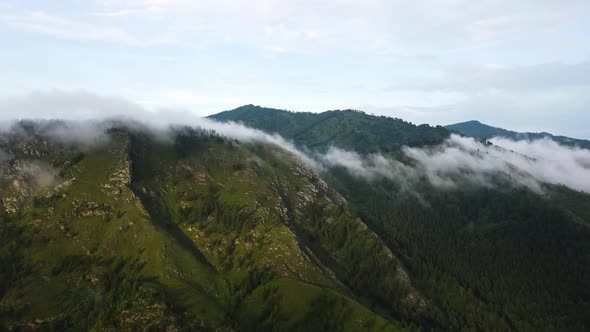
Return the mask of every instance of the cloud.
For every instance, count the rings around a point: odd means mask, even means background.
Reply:
[[[469,64],[445,66],[440,68],[435,77],[419,78],[397,83],[391,86],[389,90],[418,90],[430,92],[457,92],[467,94],[478,94],[487,93],[494,94],[500,91],[525,92],[536,91],[545,91],[549,89],[582,86],[590,86],[590,58],[580,62],[570,63],[553,62],[530,65],[517,65],[513,66],[492,64],[477,65]]]
[[[136,44],[138,42],[123,31],[114,28],[100,29],[68,20],[58,16],[48,14],[44,12],[29,12],[23,13],[1,14],[2,23],[10,27],[30,32],[38,33],[62,38],[88,40],[112,41]]]
[[[129,101],[123,98],[101,95],[82,90],[75,91],[55,90],[50,90],[46,91],[37,91],[25,95],[0,99],[0,120],[5,122],[20,119],[50,119],[73,120],[90,120],[103,119],[113,117],[124,117],[150,119],[155,115],[154,117],[163,117],[163,115],[148,111],[140,105]],[[170,115],[174,118],[178,115]]]
[[[426,100],[435,99],[435,103],[421,107],[391,107],[377,110],[382,113],[398,113],[405,114],[407,119],[425,121],[438,124],[447,124],[475,118],[481,121],[494,123],[507,128],[522,128],[532,126],[547,131],[551,128],[557,128],[560,132],[579,137],[589,137],[585,133],[586,125],[590,120],[588,109],[590,105],[590,58],[582,61],[571,63],[553,62],[530,65],[458,65],[434,67],[428,75],[400,80],[387,88],[386,92],[390,94],[418,94]]]
[[[51,139],[52,141],[64,144],[71,144],[78,145],[83,148],[92,148],[103,144],[110,141],[106,131],[112,124],[111,122],[95,121],[74,121],[52,120],[36,119],[32,120],[29,119],[16,122],[5,122],[4,126],[0,128],[0,133],[7,132],[16,140],[22,139],[25,140],[29,138],[33,135]]]
[[[134,46],[146,46],[159,44],[167,42],[165,39],[151,36],[137,36],[133,34],[127,29],[108,24],[93,24],[83,20],[77,20],[39,10],[27,10],[5,5],[0,7],[0,24],[13,29],[50,36],[58,38],[85,41],[92,41],[109,42]],[[111,13],[106,16],[115,16],[115,13]]]
[[[188,111],[167,109],[149,110],[137,104],[118,97],[104,96],[84,91],[71,91],[54,90],[42,92],[35,92],[24,96],[0,99],[0,125],[0,131],[10,131],[17,134],[24,134],[22,126],[14,126],[14,120],[21,120],[34,119],[37,133],[64,143],[77,143],[87,145],[92,145],[107,141],[105,130],[115,121],[124,121],[127,125],[140,127],[144,125],[163,136],[171,127],[178,126],[198,127],[209,130],[213,130],[224,136],[250,142],[260,142],[277,145],[295,155],[312,167],[321,167],[314,160],[296,148],[293,143],[288,141],[277,135],[269,135],[259,130],[253,129],[237,123],[221,123],[197,116]]]
[[[371,103],[388,115],[400,109],[409,110],[408,120],[444,124],[475,118],[501,117],[500,125],[516,127],[559,128],[563,132],[580,133],[584,128],[569,129],[571,125],[588,121],[588,60],[575,64],[558,61],[577,61],[588,54],[586,25],[590,2],[573,0],[566,3],[548,0],[518,2],[512,1],[480,1],[448,0],[405,1],[375,0],[362,1],[342,0],[324,1],[226,0],[212,1],[90,0],[70,7],[58,2],[13,1],[11,5],[0,5],[0,27],[8,29],[4,55],[9,66],[2,91],[9,93],[33,87],[83,87],[130,95],[135,99],[170,105],[176,104],[213,111],[252,102],[307,111],[313,106],[324,109],[361,106]],[[198,90],[199,94],[175,93],[157,95],[154,90]],[[295,84],[290,78],[294,73],[305,78],[306,84]],[[568,46],[554,46],[554,40],[571,40]],[[509,122],[516,112],[523,114],[519,123]],[[550,126],[556,113],[562,115],[557,126]],[[351,83],[365,85],[365,89],[350,89]],[[524,124],[539,111],[534,124]],[[143,48],[122,47],[118,44]]]
[[[24,194],[28,190],[18,185],[18,181],[12,181],[15,179],[27,181],[31,185],[31,189],[35,190],[42,190],[51,187],[60,181],[58,170],[44,162],[37,160],[16,160],[12,166],[4,165],[0,161],[0,181],[8,179],[12,180],[9,184],[0,184],[0,186],[5,185],[14,186],[15,191],[23,191]]]
[[[28,162],[23,162],[16,165],[19,174],[24,174],[27,178],[33,185],[36,190],[40,190],[48,188],[56,184],[59,180],[58,171],[52,167],[44,163],[35,161],[26,161]]]
[[[587,192],[590,192],[590,150],[563,146],[552,140],[546,139],[531,141],[515,141],[504,138],[494,138],[490,140],[497,145],[535,159],[534,167],[529,167],[527,170],[533,177],[543,182],[557,184],[562,184],[572,188]]]
[[[433,186],[450,189],[460,188],[464,183],[486,187],[493,187],[499,184],[498,179],[507,180],[515,184],[527,187],[532,190],[541,191],[540,181],[530,174],[530,170],[538,166],[532,159],[524,155],[519,155],[495,146],[489,146],[473,139],[452,134],[442,145],[432,148],[405,148],[404,153],[410,158],[417,161],[417,167]]]
[[[506,90],[469,96],[455,103],[436,107],[437,112],[452,112],[453,119],[446,118],[447,123],[458,122],[473,118],[476,111],[478,121],[494,123],[506,128],[524,128],[532,126],[537,128],[541,131],[551,131],[550,127],[558,129],[559,133],[578,138],[590,138],[585,132],[590,116],[588,109],[590,105],[590,85],[585,86],[559,87],[535,91],[519,92]]]
[[[325,154],[316,156],[323,167],[327,168],[332,167],[342,167],[355,176],[364,178],[371,181],[386,178],[395,181],[401,185],[402,189],[406,189],[410,190],[413,184],[420,176],[420,171],[413,167],[391,158],[387,158],[380,154],[371,154],[367,156],[362,156],[355,152],[343,150],[331,146]]]
[[[438,146],[419,148],[402,148],[403,158],[397,159],[381,154],[361,155],[355,152],[332,148],[322,155],[306,153],[296,148],[294,144],[278,135],[270,135],[237,123],[220,123],[180,110],[150,110],[121,98],[104,96],[82,91],[67,92],[55,90],[47,92],[39,92],[17,98],[0,100],[0,122],[8,123],[14,119],[33,118],[46,120],[38,122],[40,131],[62,142],[92,144],[99,141],[110,124],[106,119],[124,119],[139,126],[143,125],[160,132],[165,132],[172,126],[189,126],[212,130],[227,137],[249,142],[260,142],[276,145],[290,152],[318,171],[337,166],[342,167],[353,175],[371,180],[386,178],[398,182],[404,190],[411,191],[418,181],[426,180],[436,187],[454,189],[467,185],[490,187],[507,182],[541,192],[543,183],[561,184],[580,191],[590,192],[590,151],[565,147],[549,140],[516,142],[494,137],[492,146],[469,138],[454,135]],[[67,122],[49,121],[62,118]]]
[[[0,149],[0,186],[4,185],[2,184],[4,178],[5,178],[8,173],[8,163],[6,163],[12,159],[12,155],[2,149]]]
[[[371,180],[386,178],[402,184],[402,189],[412,190],[419,181],[426,180],[433,186],[450,190],[462,188],[466,185],[486,187],[494,187],[507,183],[528,188],[541,193],[543,183],[563,185],[578,191],[590,192],[590,151],[566,147],[550,140],[516,142],[498,138],[494,139],[494,145],[483,144],[475,139],[452,135],[449,139],[439,146],[423,148],[403,148],[403,155],[410,161],[403,162],[378,154],[363,156],[353,152],[332,148],[324,155],[320,156],[320,160],[328,167],[341,166],[353,175]]]
[[[191,45],[196,40],[217,44],[226,42],[260,49],[281,49],[305,53],[348,52],[378,54],[401,54],[408,55],[449,51],[457,48],[465,42],[472,44],[511,38],[547,29],[582,16],[589,6],[586,1],[571,1],[565,6],[554,1],[519,2],[507,1],[481,1],[476,4],[470,1],[443,1],[431,0],[414,2],[382,0],[354,1],[350,0],[315,1],[235,0],[198,1],[107,0],[88,2],[78,14],[69,18],[46,11],[30,10],[23,5],[8,6],[0,20],[12,28],[63,38],[82,40],[107,41],[139,46],[157,44],[161,38],[154,38],[154,32],[161,32],[163,36],[177,36],[163,39],[167,42]],[[132,19],[121,25],[121,18]]]
[[[0,164],[6,161],[11,159],[10,155],[6,152],[4,150],[0,149]]]

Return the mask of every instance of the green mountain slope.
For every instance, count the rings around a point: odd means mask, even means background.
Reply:
[[[448,316],[450,328],[454,330],[534,330],[583,331],[589,327],[590,294],[586,285],[590,277],[590,220],[585,207],[590,205],[590,195],[576,192],[565,188],[547,188],[544,196],[520,188],[467,188],[457,191],[440,190],[425,183],[419,190],[420,200],[401,192],[396,183],[386,180],[368,182],[351,176],[343,170],[333,169],[323,176],[350,201],[352,207],[369,226],[378,233],[407,267],[418,289]]]
[[[466,136],[482,139],[489,139],[495,137],[503,137],[515,140],[535,140],[548,138],[564,145],[571,146],[575,146],[583,148],[590,149],[590,141],[561,136],[557,136],[546,132],[536,133],[527,132],[525,133],[517,132],[490,126],[477,121],[468,121],[460,123],[444,126],[448,129],[459,133]]]
[[[94,140],[74,140],[64,133],[63,123],[21,122],[9,133],[0,136],[0,327],[12,330],[98,330],[341,331],[454,330],[582,331],[590,329],[590,294],[587,286],[590,274],[590,195],[547,184],[542,194],[504,184],[486,187],[468,186],[450,191],[432,186],[428,181],[417,182],[409,191],[394,180],[357,178],[340,167],[327,167],[319,175],[278,146],[231,140],[201,129],[178,128],[169,132],[153,132],[135,124],[103,123],[98,128],[107,132]],[[343,120],[373,139],[357,152],[379,151],[389,158],[400,158],[400,139],[387,136],[390,121],[356,112],[336,112],[331,127],[319,122],[297,135],[297,144],[320,151],[331,145],[355,149],[355,143],[335,132]],[[271,110],[277,127],[296,128],[289,121],[310,115]],[[431,145],[431,140],[420,141],[417,132],[441,130],[408,126],[414,144]],[[315,127],[333,131],[330,140],[318,140]],[[253,117],[252,121],[263,127],[269,123]]]
[[[0,148],[5,156],[2,161],[0,232],[3,240],[0,249],[0,325],[10,329],[81,330],[313,330],[377,331],[396,330],[419,325],[437,327],[443,319],[439,311],[417,292],[400,264],[380,239],[348,210],[345,200],[298,160],[278,147],[232,141],[201,130],[179,129],[167,137],[118,125],[109,129],[106,142],[91,146],[56,141],[36,131],[35,124],[28,124],[29,132],[16,131],[0,138]]]
[[[349,201],[351,207],[388,246],[406,268],[419,292],[444,314],[439,320],[445,330],[531,330],[582,331],[590,328],[590,295],[587,284],[590,279],[590,217],[586,207],[590,205],[590,195],[574,191],[565,187],[545,186],[541,194],[502,183],[489,187],[466,186],[453,190],[439,189],[425,181],[417,183],[409,191],[397,182],[383,178],[368,180],[356,177],[340,167],[324,169],[322,177]],[[249,119],[244,123],[255,124],[255,128],[268,130],[266,120]],[[400,159],[400,153],[381,147],[380,152],[393,159]],[[243,118],[242,110],[234,116],[230,112],[222,113],[224,118]],[[329,144],[350,147],[345,137],[340,145],[337,137]],[[307,138],[297,135],[296,143],[303,147]],[[286,127],[291,126],[288,114],[282,117]],[[366,152],[366,149],[353,147],[356,152]],[[426,140],[414,144],[431,144]],[[273,126],[282,127],[279,120]],[[370,131],[366,136],[376,135]]]
[[[431,127],[427,125],[417,126],[399,119],[382,116],[378,117],[368,115],[362,112],[352,110],[334,111],[329,111],[317,114],[313,113],[299,113],[267,108],[251,105],[246,105],[231,111],[222,112],[209,117],[212,119],[223,122],[229,121],[240,122],[247,126],[259,129],[271,133],[277,133],[285,138],[293,140],[297,145],[313,149],[324,149],[330,146],[334,146],[346,149],[367,152],[376,151],[386,148],[398,147],[402,145],[410,145],[428,143],[438,143],[449,136],[449,132],[442,127]]]

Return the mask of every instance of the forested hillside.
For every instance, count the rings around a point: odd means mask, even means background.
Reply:
[[[256,128],[271,133],[277,133],[285,138],[293,140],[297,145],[311,149],[322,150],[330,146],[365,152],[371,152],[398,147],[402,145],[411,145],[440,142],[449,136],[449,131],[440,126],[434,127],[427,125],[417,126],[403,120],[382,116],[372,116],[359,111],[351,110],[341,110],[329,111],[317,114],[313,113],[291,112],[251,105],[245,105],[234,110],[215,114],[209,118],[219,121],[229,121],[240,122],[250,127]]]
[[[544,185],[542,191],[536,192],[504,181],[478,186],[467,183],[458,188],[446,189],[434,186],[425,180],[413,184],[412,188],[402,188],[400,181],[384,178],[369,179],[356,176],[342,167],[335,166],[324,170],[322,176],[350,202],[353,209],[383,240],[407,269],[418,290],[443,313],[444,329],[461,330],[508,330],[531,331],[541,330],[582,331],[590,328],[590,294],[587,286],[590,279],[590,215],[587,208],[590,204],[590,195],[572,190],[563,186]],[[223,119],[248,119],[243,123],[254,124],[256,128],[268,130],[264,118],[252,119],[259,112],[290,123],[291,119],[312,115],[275,111],[246,111],[239,108],[234,118],[233,111],[223,113]],[[373,135],[380,136],[375,141],[389,140],[391,144],[406,144],[405,140],[383,133],[372,131]],[[397,150],[383,146],[378,150],[390,159],[399,160],[405,157]],[[345,146],[363,154],[367,149],[338,141],[336,136],[329,144]],[[295,142],[303,146],[306,139],[296,135]],[[413,144],[430,145],[432,141],[424,140]],[[363,125],[352,121],[352,128],[359,128]],[[376,121],[381,118],[362,115]],[[281,127],[279,121],[272,126]]]
[[[447,129],[420,126],[352,111],[325,112],[326,121],[304,120],[321,116],[253,108],[276,119],[276,128],[303,128],[302,123],[315,123],[292,138],[315,159],[335,145],[350,150],[340,155],[371,159],[382,167],[404,166],[405,172],[389,177],[350,172],[350,163],[316,165],[298,158],[295,150],[265,141],[229,139],[211,130],[187,127],[152,130],[139,124],[113,121],[80,128],[58,121],[20,121],[0,137],[0,326],[10,330],[105,330],[342,331],[453,330],[584,331],[590,327],[590,195],[561,186],[540,183],[536,189],[519,184],[509,173],[469,182],[470,170],[465,168],[454,186],[444,188],[409,170],[420,168],[404,148],[410,137],[419,154],[439,150]],[[371,140],[358,147],[345,133],[358,131]],[[245,108],[238,109],[237,115],[267,125]],[[314,133],[329,129],[333,130],[329,139],[319,139]],[[466,154],[485,154],[503,149],[462,151]],[[365,167],[353,159],[352,167]],[[222,116],[233,119],[231,111]],[[459,148],[446,145],[453,152]]]
[[[457,191],[441,190],[425,184],[421,191],[421,200],[400,193],[395,184],[387,180],[370,182],[352,177],[342,169],[332,169],[325,178],[350,199],[359,216],[373,228],[406,265],[420,290],[447,314],[451,329],[488,330],[540,330],[583,331],[589,326],[590,296],[587,286],[590,275],[590,218],[584,206],[590,206],[590,195],[574,192],[565,188],[549,188],[548,196],[542,196],[525,189],[513,188],[497,189],[473,188]],[[564,201],[579,204],[574,208],[563,204]]]
[[[2,327],[14,330],[30,329],[70,331],[93,330],[282,330],[369,331],[400,330],[416,326],[441,327],[441,313],[415,289],[406,272],[379,237],[349,210],[344,199],[291,154],[275,146],[226,139],[212,132],[188,128],[178,128],[164,135],[119,124],[110,125],[104,138],[91,144],[62,140],[49,135],[60,123],[21,122],[0,140],[3,156],[2,165],[0,233],[3,239],[0,252],[0,322]]]

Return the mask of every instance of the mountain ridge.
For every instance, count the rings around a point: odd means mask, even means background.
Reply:
[[[271,133],[277,133],[285,138],[293,140],[297,145],[307,148],[324,150],[331,146],[363,152],[374,152],[385,149],[397,149],[403,145],[437,144],[449,136],[450,132],[441,126],[432,127],[424,124],[418,126],[400,119],[383,116],[373,116],[357,110],[333,110],[320,113],[294,112],[251,105],[245,105],[232,110],[223,112],[207,117],[217,121],[226,122],[233,121]]]
[[[456,187],[441,187],[428,180],[428,164],[416,164],[404,159],[405,143],[417,144],[420,154],[439,153],[458,137],[485,150],[485,144],[457,136],[445,138],[449,130],[351,111],[304,114],[248,106],[238,112],[265,133],[272,133],[269,128],[283,128],[297,145],[313,155],[332,145],[349,149],[356,167],[368,161],[387,168],[402,162],[409,172],[387,177],[363,177],[337,164],[311,169],[296,151],[251,130],[256,139],[229,138],[209,129],[179,126],[163,131],[116,121],[104,126],[77,128],[66,122],[18,122],[12,131],[0,133],[0,235],[9,241],[0,242],[0,326],[8,329],[83,330],[126,329],[248,331],[266,330],[327,331],[466,330],[586,330],[590,325],[590,290],[586,287],[590,272],[590,195],[557,185],[543,184],[540,192],[516,184],[509,176],[482,178],[465,168],[459,176],[481,181],[456,182]],[[424,167],[410,183],[402,177]],[[467,152],[468,157],[491,151]],[[243,126],[227,127],[234,130],[247,131]],[[361,145],[350,138],[365,137]],[[226,120],[239,117],[225,112]]]
[[[529,141],[543,139],[550,139],[558,143],[569,146],[585,148],[586,149],[590,149],[590,140],[572,138],[566,136],[556,135],[546,132],[518,132],[488,125],[476,120],[471,120],[444,126],[448,129],[459,133],[463,135],[480,139],[489,139],[495,137],[502,137],[514,140],[525,140]]]
[[[415,290],[391,253],[378,237],[347,209],[345,201],[316,174],[289,152],[268,144],[239,142],[222,137],[210,131],[187,128],[176,129],[165,139],[141,130],[117,127],[108,130],[108,139],[96,146],[85,147],[53,140],[37,130],[34,125],[22,133],[0,136],[0,149],[11,157],[0,164],[4,181],[0,181],[0,235],[20,234],[0,247],[0,325],[12,329],[22,328],[72,330],[107,329],[178,329],[251,330],[263,329],[296,330],[402,330],[408,325],[401,320],[419,321],[426,312],[426,303]],[[313,310],[320,310],[324,315],[317,316]],[[293,303],[293,292],[300,299]],[[51,176],[43,183],[36,180]]]
[[[588,255],[579,253],[589,253],[590,217],[585,206],[590,205],[590,195],[561,185],[543,184],[540,192],[514,185],[508,172],[501,182],[495,183],[499,178],[475,185],[464,184],[454,188],[439,188],[428,181],[429,172],[423,179],[412,184],[408,191],[403,178],[366,178],[358,174],[362,159],[350,169],[340,166],[326,167],[320,175],[349,201],[351,208],[389,247],[406,267],[420,292],[448,317],[445,330],[585,330],[589,328],[590,296],[585,286],[590,275]],[[333,145],[362,155],[376,152],[378,163],[388,157],[394,163],[407,161],[398,146],[408,143],[392,134],[387,145],[378,139],[356,144],[342,144],[352,135],[324,141],[313,137],[313,130],[305,130],[308,140],[294,139],[296,145],[305,148],[310,138],[319,143],[311,146],[310,153],[323,153],[323,148]],[[462,168],[460,162],[482,164],[481,159],[470,159],[475,154],[487,155],[488,151],[475,151],[461,156],[458,149],[450,148],[444,156],[428,161],[434,163],[450,163],[452,168]],[[274,110],[282,117],[270,126],[265,117],[243,121],[245,125],[270,133],[284,121],[286,128],[298,116],[293,113]],[[448,147],[448,140],[442,139],[435,143],[417,139],[414,143],[420,148],[420,153],[438,155]],[[362,125],[363,117],[376,121],[383,118],[364,114],[349,121],[350,127],[367,130],[366,136],[387,136],[389,132]],[[234,116],[229,112],[224,113],[222,121],[240,120],[243,116]],[[480,178],[466,169],[461,176]],[[489,143],[467,142],[467,144],[482,144],[482,150]],[[255,110],[241,110],[247,114],[256,114]],[[431,167],[434,176],[440,170]],[[334,126],[340,130],[344,124]],[[422,165],[428,170],[432,165]],[[446,172],[444,165],[439,172]]]

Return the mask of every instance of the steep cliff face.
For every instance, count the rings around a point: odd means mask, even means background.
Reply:
[[[108,130],[108,139],[94,146],[59,143],[41,135],[21,146],[12,137],[4,137],[1,146],[7,157],[2,163],[3,179],[0,185],[2,204],[2,236],[11,236],[11,241],[3,244],[2,265],[9,267],[2,271],[0,322],[9,328],[108,329],[219,329],[223,330],[294,329],[396,330],[404,327],[400,320],[427,314],[426,305],[417,295],[394,257],[373,232],[348,211],[345,200],[312,171],[290,154],[274,146],[239,142],[196,131],[173,131],[165,141],[147,132],[119,128]],[[49,180],[33,178],[41,171],[51,170]],[[34,172],[25,171],[24,164],[37,165]]]

